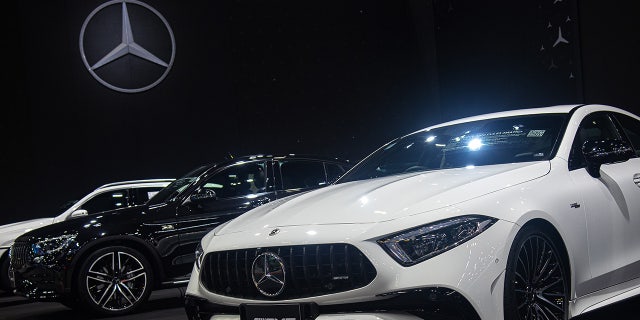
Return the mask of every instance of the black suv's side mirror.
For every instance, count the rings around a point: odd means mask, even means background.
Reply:
[[[582,152],[587,163],[587,170],[592,177],[599,178],[600,176],[600,166],[603,164],[619,162],[623,162],[628,160],[635,155],[635,154],[631,146],[626,142],[619,139],[605,139],[603,140],[587,140],[582,147]]]
[[[70,218],[74,218],[82,216],[86,216],[88,215],[88,211],[83,209],[80,209],[73,211],[69,217]]]
[[[217,199],[217,195],[216,195],[215,191],[214,191],[210,189],[200,189],[192,194],[189,198],[192,202],[197,203],[199,203],[208,200],[213,200]]]

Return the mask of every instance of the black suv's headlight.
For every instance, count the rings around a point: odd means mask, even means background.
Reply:
[[[195,251],[195,263],[198,270],[200,270],[202,262],[204,255],[204,251],[202,246],[201,243],[199,243]]]
[[[40,263],[51,258],[55,258],[66,254],[69,249],[74,249],[77,244],[75,241],[77,234],[69,234],[45,239],[32,244],[31,246],[31,250],[33,257],[33,261],[36,263]]]
[[[451,249],[471,239],[484,231],[496,222],[498,219],[482,216],[462,216],[440,221],[400,232],[378,240],[377,241],[397,262],[404,266],[408,266],[413,265],[433,257]]]

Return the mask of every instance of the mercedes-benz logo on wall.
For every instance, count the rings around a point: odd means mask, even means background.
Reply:
[[[276,253],[266,252],[257,256],[254,260],[252,266],[252,279],[255,286],[261,294],[269,297],[273,297],[281,294],[285,287],[285,279],[286,279],[284,262]]]
[[[135,0],[112,0],[101,5],[88,15],[82,27],[79,40],[81,56],[86,67],[94,78],[107,87],[120,92],[131,93],[141,92],[153,88],[165,78],[173,65],[175,54],[175,39],[171,28],[165,18],[156,10],[143,2]]]

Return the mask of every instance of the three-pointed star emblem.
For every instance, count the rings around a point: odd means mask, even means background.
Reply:
[[[254,260],[252,266],[252,278],[255,286],[262,295],[271,297],[276,296],[283,292],[285,285],[286,276],[284,262],[276,253],[266,252],[257,256]]]
[[[145,91],[155,86],[165,78],[172,66],[175,55],[175,41],[172,30],[164,17],[157,11],[145,3],[135,0],[112,0],[96,8],[86,19],[80,32],[80,50],[83,61],[87,69],[95,79],[104,85],[116,91],[131,93]],[[166,39],[170,40],[170,54],[165,53],[162,57],[139,43],[134,36],[134,27],[132,23],[128,5],[134,5],[146,10],[141,10],[148,15],[152,14],[164,24],[165,30],[158,28],[157,32],[168,32]],[[121,33],[120,42],[110,47],[108,53],[93,53],[93,62],[86,50],[105,47],[103,43],[112,37],[105,34],[113,28],[99,27],[91,27],[91,23],[96,20],[107,24],[117,19],[112,10],[106,9],[115,5],[120,6],[121,26]],[[129,55],[140,59],[160,68],[162,71],[141,72],[139,68],[128,66],[118,66],[118,70],[110,70],[100,74],[100,70],[120,59]],[[126,86],[124,81],[118,82],[118,77],[129,80],[133,78],[133,85]],[[88,29],[102,31],[93,33],[89,36]],[[153,17],[138,23],[153,21]],[[100,35],[105,39],[99,39]],[[109,14],[112,16],[102,17]],[[146,26],[145,30],[150,28]]]

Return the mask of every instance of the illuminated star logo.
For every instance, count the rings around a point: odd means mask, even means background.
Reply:
[[[94,78],[107,87],[120,92],[132,93],[144,91],[152,88],[161,82],[167,75],[173,63],[175,55],[175,41],[173,33],[166,19],[157,11],[145,3],[135,0],[114,0],[103,4],[94,10],[86,19],[82,27],[79,38],[81,55],[85,66]],[[134,39],[134,30],[136,35]]]

